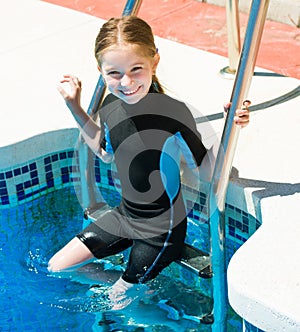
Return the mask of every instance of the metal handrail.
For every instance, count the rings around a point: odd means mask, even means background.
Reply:
[[[220,71],[222,75],[230,75],[231,78],[235,74],[238,64],[240,53],[241,48],[240,33],[239,12],[238,1],[240,0],[226,0],[225,7],[226,5],[226,18],[227,28],[228,50],[228,54],[229,66],[225,67]]]
[[[93,165],[94,156],[93,152],[88,148],[80,134],[77,146],[79,163],[80,178],[81,190],[80,194],[81,196],[81,205],[85,208],[95,205],[99,199],[99,192],[96,186],[94,163]],[[97,83],[90,103],[87,112],[95,121],[98,117],[98,111],[101,105],[103,98],[105,94],[106,86],[101,74],[100,75]],[[123,11],[122,16],[136,15],[138,12],[142,2],[142,0],[127,0]]]
[[[214,323],[213,326],[213,331],[226,331],[227,309],[228,304],[226,267],[225,254],[225,226],[224,215],[226,192],[228,186],[231,169],[239,133],[239,127],[235,125],[234,118],[236,110],[242,106],[243,101],[246,97],[251,83],[261,38],[269,4],[269,0],[253,0],[252,3],[242,50],[236,75],[231,97],[231,107],[228,113],[223,132],[219,149],[217,156],[210,188],[209,203],[209,219],[211,239],[211,255],[213,274]]]

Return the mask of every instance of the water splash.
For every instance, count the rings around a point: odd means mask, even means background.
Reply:
[[[26,265],[29,271],[37,274],[40,273],[47,273],[48,271],[47,266],[48,268],[48,259],[42,254],[40,249],[38,248],[31,250],[27,253],[27,257],[25,259]]]

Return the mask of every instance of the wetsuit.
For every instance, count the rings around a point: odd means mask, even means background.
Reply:
[[[113,154],[122,190],[122,199],[119,207],[106,209],[97,221],[89,225],[77,236],[91,251],[95,257],[100,258],[117,253],[131,247],[127,268],[122,277],[126,281],[132,283],[144,282],[154,278],[161,270],[180,257],[186,233],[187,222],[186,217],[186,210],[181,193],[180,176],[180,159],[182,154],[187,164],[191,169],[199,166],[206,152],[192,115],[186,105],[164,94],[150,93],[134,105],[127,104],[111,95],[106,98],[100,111],[101,127],[101,147]]]

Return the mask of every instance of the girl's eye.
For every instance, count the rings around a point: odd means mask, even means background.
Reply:
[[[133,67],[131,71],[134,72],[138,72],[136,71],[142,70],[142,66],[135,66],[137,67]]]
[[[112,71],[108,72],[108,75],[113,77],[117,77],[121,75],[121,73],[117,71]]]

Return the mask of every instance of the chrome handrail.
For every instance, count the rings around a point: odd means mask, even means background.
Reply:
[[[227,280],[225,254],[225,226],[224,215],[226,192],[228,185],[234,155],[236,148],[239,132],[239,128],[234,122],[235,111],[242,106],[243,101],[246,97],[251,83],[264,25],[268,9],[269,0],[253,0],[248,21],[246,33],[231,96],[231,107],[228,113],[223,132],[214,170],[210,188],[209,203],[209,219],[211,239],[211,255],[213,274],[214,321],[213,327],[213,331],[226,331],[227,311],[228,302],[227,287]]]
[[[209,219],[211,239],[211,255],[213,275],[214,322],[213,327],[213,331],[226,331],[227,311],[228,302],[227,289],[226,263],[225,258],[225,227],[224,214],[226,193],[227,189],[239,132],[239,128],[234,122],[234,118],[236,110],[241,107],[247,95],[251,83],[261,38],[269,4],[269,0],[253,0],[252,3],[242,50],[240,57],[237,71],[231,97],[231,107],[228,113],[223,132],[219,149],[217,156],[210,188],[209,201]]]
[[[81,201],[81,205],[85,208],[95,205],[99,199],[99,191],[96,186],[94,164],[94,155],[82,138],[80,134],[77,146],[79,163],[80,181],[81,188],[80,195]],[[98,111],[101,105],[103,98],[105,94],[106,86],[101,74],[100,75],[90,103],[87,112],[95,121],[98,117]],[[123,11],[122,16],[136,15],[137,14],[143,0],[127,0]]]
[[[221,70],[221,74],[227,74],[231,75],[235,74],[238,64],[240,53],[241,48],[240,33],[239,13],[238,0],[226,0],[226,18],[227,28],[228,50],[228,55],[229,65]]]

